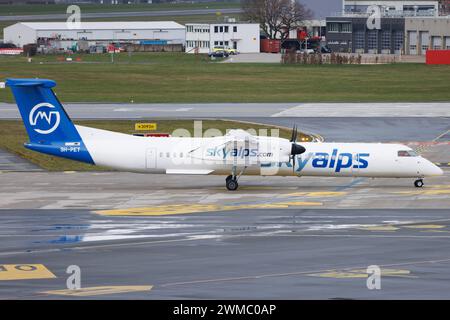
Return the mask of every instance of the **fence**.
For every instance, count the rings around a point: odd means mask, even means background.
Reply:
[[[304,53],[289,52],[282,55],[282,58],[281,62],[285,64],[338,64],[336,65],[345,64],[383,64],[400,62],[400,56],[394,55],[386,55],[364,54],[338,54],[334,53],[328,54],[324,54],[316,53],[312,54]]]

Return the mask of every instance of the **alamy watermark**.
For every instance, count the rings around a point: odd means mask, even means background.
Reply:
[[[367,12],[369,16],[366,23],[367,27],[367,29],[372,30],[380,30],[381,28],[381,10],[379,6],[375,5],[372,5],[367,8]]]
[[[66,283],[67,289],[72,290],[77,290],[81,289],[81,269],[79,266],[75,265],[71,265],[67,267],[66,272],[66,273],[71,275],[67,278]]]
[[[66,21],[66,25],[68,29],[80,29],[81,27],[81,8],[77,5],[71,5],[67,7],[66,13],[69,15]]]
[[[371,290],[380,290],[381,288],[381,269],[379,266],[375,265],[371,265],[369,266],[368,266],[366,271],[368,275],[368,277],[366,283],[368,289]]]

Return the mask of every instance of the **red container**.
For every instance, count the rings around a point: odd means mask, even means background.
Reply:
[[[299,29],[301,28],[297,29],[297,38],[298,40],[302,40],[302,41],[306,39],[308,35],[306,31],[303,29]]]
[[[450,65],[450,50],[427,50],[426,53],[426,64],[433,65]]]
[[[280,51],[281,44],[280,40],[268,39],[262,39],[260,42],[260,50],[261,52],[270,53],[279,53]]]

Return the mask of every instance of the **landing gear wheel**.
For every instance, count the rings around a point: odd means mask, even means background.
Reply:
[[[419,179],[414,182],[415,187],[419,188],[423,187],[424,183],[422,179]]]
[[[227,176],[226,181],[227,182],[232,179],[234,178],[232,177],[234,176],[231,175]]]
[[[238,189],[238,182],[234,179],[232,178],[228,179],[227,177],[226,182],[226,188],[230,191],[234,191]]]

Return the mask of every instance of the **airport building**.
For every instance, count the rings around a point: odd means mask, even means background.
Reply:
[[[380,7],[381,11],[386,14],[392,16],[414,16],[418,15],[422,16],[426,15],[433,16],[438,16],[439,0],[343,0],[343,5],[342,10],[344,14],[355,14],[366,13],[370,6],[376,6]]]
[[[17,23],[4,29],[4,41],[7,43],[12,43],[20,47],[27,44],[41,44],[56,41],[60,42],[61,48],[68,46],[71,43],[82,40],[87,41],[91,44],[107,44],[113,42],[139,43],[143,41],[161,41],[168,44],[185,44],[185,26],[172,21],[156,21],[134,22],[128,21],[126,22],[82,22],[79,28],[74,28],[63,22],[25,22]]]
[[[405,22],[405,18],[393,18],[385,17],[381,18],[381,28],[369,30],[367,26],[367,16],[343,16],[341,17],[331,17],[327,18],[327,32],[326,37],[328,46],[333,52],[385,54],[401,54],[404,46]]]
[[[236,49],[239,53],[256,53],[260,52],[260,28],[259,24],[251,23],[245,23],[226,22],[210,24],[192,23],[186,24],[186,47],[185,49],[187,53],[208,53],[212,50],[214,46],[223,46]]]
[[[416,18],[405,18],[405,25],[406,35],[405,52],[406,54],[415,55],[424,55],[428,49],[437,50],[450,50],[450,17],[424,17],[420,18],[414,17]]]
[[[343,0],[343,12],[337,14],[326,19],[326,37],[328,46],[333,52],[384,54],[395,54],[424,55],[428,49],[450,49],[450,16],[439,16],[439,8],[442,8],[442,2],[436,1],[396,1],[392,0],[376,1]],[[377,5],[380,9],[380,16],[379,25],[370,23],[374,20],[366,10],[371,5]]]

